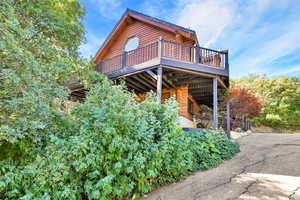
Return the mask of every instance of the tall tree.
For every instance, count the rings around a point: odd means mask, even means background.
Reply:
[[[75,0],[2,0],[0,3],[0,75],[1,79],[0,96],[0,145],[10,146],[21,148],[26,152],[25,147],[39,145],[37,146],[45,145],[45,138],[53,134],[59,134],[58,124],[62,124],[64,118],[69,117],[61,109],[61,102],[67,100],[69,91],[64,86],[65,81],[70,77],[70,75],[80,69],[81,60],[78,56],[78,47],[83,40],[84,30],[81,20],[84,11],[80,4]]]

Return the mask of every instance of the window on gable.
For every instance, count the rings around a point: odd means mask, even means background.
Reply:
[[[130,38],[129,38],[126,43],[124,49],[124,51],[128,52],[134,50],[138,48],[139,44],[139,38],[135,36]]]

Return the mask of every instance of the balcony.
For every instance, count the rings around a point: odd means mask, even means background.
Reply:
[[[202,72],[210,74],[214,74],[228,76],[228,51],[218,51],[206,48],[163,40],[159,40],[150,44],[122,54],[99,62],[96,66],[96,71],[107,75],[111,75],[115,74],[115,78],[120,75],[159,65],[161,65],[189,70]]]

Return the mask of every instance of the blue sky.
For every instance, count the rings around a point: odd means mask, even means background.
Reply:
[[[245,76],[250,73],[262,74],[263,73],[272,76],[300,76],[300,0],[177,0],[86,0],[82,2],[86,9],[86,15],[84,19],[84,23],[86,30],[86,43],[79,48],[84,57],[89,57],[94,55],[114,26],[118,21],[126,9],[129,8],[195,30],[197,33],[200,45],[206,47],[216,49],[229,49],[230,57],[230,75],[234,78]]]

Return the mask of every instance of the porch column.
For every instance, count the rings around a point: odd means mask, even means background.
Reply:
[[[229,139],[231,139],[231,132],[230,134],[231,129],[231,125],[230,112],[230,103],[228,102],[226,106],[226,115],[227,113],[226,120],[226,124],[227,122],[226,127],[227,131],[226,132]]]
[[[157,97],[161,103],[162,93],[162,68],[161,66],[157,68]]]
[[[218,127],[218,101],[217,90],[218,86],[217,77],[216,77],[214,78],[213,79],[213,117],[214,125],[214,129],[217,129]]]

